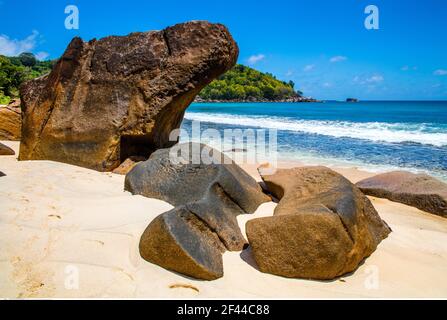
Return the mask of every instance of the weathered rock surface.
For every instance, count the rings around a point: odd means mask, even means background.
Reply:
[[[197,143],[183,143],[170,148],[158,150],[152,154],[148,160],[137,165],[127,175],[125,181],[125,189],[133,193],[163,200],[175,206],[198,201],[209,195],[210,188],[215,185],[224,190],[231,199],[245,212],[253,212],[263,202],[268,198],[262,191],[258,183],[228,157],[216,150],[206,145]],[[175,162],[170,160],[175,158]]]
[[[151,222],[141,237],[139,248],[141,255],[145,260],[171,270],[196,278],[207,280],[213,280],[223,276],[223,269],[222,254],[225,250],[217,235],[200,218],[183,206],[180,206],[159,216]]]
[[[417,174],[401,171],[392,172],[381,174],[360,181],[356,184],[365,194],[377,197],[386,198],[392,201],[403,203],[417,208],[421,210],[445,217],[447,217],[447,184],[444,183],[430,176],[423,174]]]
[[[369,200],[354,185],[341,175],[325,167],[301,167],[290,169],[281,169],[272,175],[265,175],[260,168],[260,173],[266,185],[275,197],[280,199],[273,216],[249,220],[246,225],[246,232],[255,259],[261,271],[287,277],[319,279],[332,279],[356,269],[360,262],[374,251],[382,239],[386,238],[391,230],[381,219]]]
[[[128,158],[122,163],[121,163],[119,167],[115,168],[112,172],[116,174],[125,175],[137,164],[142,161],[145,161],[146,159],[147,158],[137,156],[133,156],[129,158]]]
[[[234,251],[242,250],[246,243],[237,223],[236,215],[254,212],[260,204],[269,200],[255,180],[231,160],[216,150],[202,144],[191,143],[174,146],[170,149],[160,149],[153,153],[147,161],[139,163],[125,176],[125,189],[133,193],[166,201],[177,207],[173,210],[164,214],[149,225],[141,239],[140,246],[141,255],[147,260],[169,269],[203,279],[211,279],[222,275],[221,251],[226,249]],[[188,264],[187,273],[182,265],[183,258],[174,263],[178,252],[174,247],[183,252],[181,256],[187,256],[192,262]],[[174,150],[183,150],[174,161],[172,155]],[[209,154],[211,158],[195,158],[197,154]],[[156,254],[164,243],[163,253]],[[158,237],[166,239],[162,242],[156,241]],[[189,240],[184,234],[192,235]],[[198,250],[196,241],[201,244]],[[203,268],[209,273],[203,274]]]
[[[4,140],[19,141],[21,137],[21,117],[20,100],[17,99],[12,101],[6,106],[0,108],[0,140]]]
[[[27,82],[21,88],[23,119],[22,139],[19,160],[46,159],[68,163],[103,171],[111,171],[131,156],[142,156],[147,158],[154,150],[171,146],[177,142],[169,140],[170,132],[180,126],[185,110],[204,86],[233,66],[237,60],[238,48],[227,29],[222,25],[199,21],[194,21],[173,26],[160,31],[133,33],[127,36],[113,36],[85,42],[75,37],[49,75]]]
[[[7,146],[1,143],[0,144],[0,155],[15,155],[15,154],[14,150]]]

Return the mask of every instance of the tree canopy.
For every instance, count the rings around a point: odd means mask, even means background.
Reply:
[[[276,77],[269,73],[263,73],[252,68],[239,64],[212,82],[200,92],[199,97],[204,100],[224,100],[271,101],[279,101],[302,96],[302,92],[295,90],[295,85],[293,81],[286,82],[276,79]],[[32,53],[23,53],[16,57],[8,57],[0,55],[0,104],[7,104],[11,98],[16,98],[19,94],[19,87],[21,83],[27,80],[35,78],[50,72],[55,61],[38,61]]]
[[[54,61],[38,61],[32,53],[23,53],[16,57],[8,57],[0,55],[0,104],[7,104],[11,98],[15,98],[19,96],[19,87],[22,82],[38,77],[51,71]]]
[[[273,101],[282,100],[301,96],[301,92],[294,89],[295,83],[292,81],[287,82],[276,79],[276,77],[269,73],[263,73],[252,68],[239,64],[212,82],[200,92],[199,97],[205,100],[241,100],[260,101],[264,100]]]

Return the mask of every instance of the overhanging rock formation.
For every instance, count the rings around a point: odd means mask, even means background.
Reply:
[[[126,159],[133,156],[148,157],[154,150],[171,146],[178,141],[169,141],[170,132],[180,126],[185,110],[202,88],[234,65],[238,55],[238,47],[225,26],[202,21],[195,21],[176,25],[159,31],[133,33],[127,36],[112,36],[84,43],[80,38],[74,38],[50,74],[27,82],[21,88],[23,116],[22,139],[19,160],[53,160],[77,165],[101,171],[111,171]]]

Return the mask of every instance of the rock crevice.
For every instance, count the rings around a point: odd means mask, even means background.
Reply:
[[[180,156],[177,163],[171,161],[170,149],[160,149],[153,153],[147,161],[138,164],[126,175],[125,189],[133,193],[166,201],[177,207],[159,216],[148,225],[140,240],[140,252],[142,257],[165,268],[198,278],[210,280],[223,276],[222,254],[225,250],[240,251],[246,246],[246,241],[238,225],[237,216],[241,214],[253,213],[260,204],[269,200],[255,180],[232,161],[219,152],[202,144],[189,143],[180,145],[179,149],[187,152],[187,156]],[[216,162],[203,161],[201,157],[198,164],[195,155],[202,155],[205,148],[212,153],[212,157]],[[169,239],[169,243],[164,244],[162,256],[159,252],[161,238]],[[181,255],[176,254],[178,250],[182,251]],[[184,259],[176,257],[189,257]]]

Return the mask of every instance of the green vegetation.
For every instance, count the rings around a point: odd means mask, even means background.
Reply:
[[[301,97],[302,93],[299,91],[295,91],[293,81],[286,82],[278,80],[271,73],[263,73],[249,67],[238,64],[226,73],[211,83],[200,92],[199,97],[204,100],[237,100],[260,101],[275,101]]]
[[[19,96],[19,87],[22,82],[41,76],[51,71],[54,61],[38,61],[32,53],[23,53],[16,57],[8,57],[0,55],[0,104],[7,104],[11,99]]]
[[[199,97],[204,100],[222,100],[265,101],[277,101],[300,98],[303,92],[295,91],[293,81],[286,82],[278,80],[271,73],[263,73],[249,67],[238,64],[226,73],[211,83],[200,92]],[[23,53],[16,57],[8,57],[0,55],[0,104],[7,104],[11,99],[19,97],[19,87],[23,81],[35,78],[50,72],[55,61],[38,61],[32,53]]]

